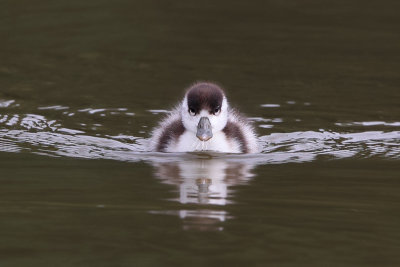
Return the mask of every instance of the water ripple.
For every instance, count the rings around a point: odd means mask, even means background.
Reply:
[[[0,151],[10,151],[14,152],[27,151],[57,156],[110,159],[125,161],[155,160],[161,162],[179,160],[183,154],[153,153],[146,151],[146,139],[126,134],[94,136],[87,134],[82,130],[63,127],[61,123],[56,120],[49,120],[44,115],[30,114],[9,114],[0,116]],[[253,155],[238,155],[213,153],[213,157],[223,158],[229,161],[240,161],[245,160],[253,164],[257,164],[312,161],[321,156],[329,156],[335,158],[343,158],[356,157],[360,158],[379,157],[391,159],[400,159],[400,131],[385,131],[339,132],[326,131],[321,129],[320,131],[300,131],[285,133],[274,133],[260,137],[261,153]],[[255,121],[262,122],[268,121],[278,123],[284,121],[279,118],[267,119],[251,118]],[[93,114],[105,111],[102,109],[85,109],[79,111]],[[117,111],[127,111],[120,107]],[[53,106],[54,110],[62,106]],[[191,153],[186,153],[183,157],[187,157]]]
[[[15,103],[15,100],[1,100],[0,98],[0,108],[6,108],[10,106],[14,103]]]
[[[376,121],[369,121],[365,122],[355,122],[339,123],[335,123],[335,125],[340,126],[346,126],[344,127],[353,126],[363,126],[367,127],[374,126],[383,126],[398,127],[400,126],[400,122],[394,122]]]

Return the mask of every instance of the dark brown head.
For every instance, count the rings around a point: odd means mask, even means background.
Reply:
[[[188,89],[182,104],[182,117],[183,123],[186,129],[195,133],[200,140],[206,141],[212,138],[213,132],[221,131],[226,125],[228,116],[227,112],[228,104],[224,92],[218,85],[207,82],[201,82],[193,85]]]
[[[222,89],[218,86],[212,83],[207,83],[198,83],[189,88],[187,92],[187,101],[188,107],[191,112],[196,114],[203,110],[207,110],[210,114],[214,114],[219,112],[222,106],[222,102],[224,97],[224,93]]]

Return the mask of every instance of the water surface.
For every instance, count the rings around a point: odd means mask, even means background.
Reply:
[[[225,1],[186,2],[93,1],[75,2],[42,0],[33,5],[28,1],[2,1],[0,11],[0,179],[2,183],[0,203],[0,261],[2,266],[82,266],[239,265],[250,264],[258,266],[397,266],[400,262],[399,202],[400,160],[400,62],[398,2],[387,0],[377,3],[358,1],[255,1],[251,3],[237,3]],[[185,87],[197,80],[216,81],[225,87],[231,104],[244,112],[254,124],[259,134],[262,152],[254,155],[235,155],[212,153],[155,153],[146,150],[146,140],[152,128],[181,98]]]

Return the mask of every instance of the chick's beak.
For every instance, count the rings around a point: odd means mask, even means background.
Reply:
[[[196,136],[202,141],[207,141],[213,137],[211,124],[208,118],[206,117],[201,117],[199,123],[197,127],[197,132]]]

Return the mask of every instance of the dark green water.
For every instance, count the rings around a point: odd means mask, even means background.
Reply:
[[[4,1],[0,5],[0,264],[6,266],[243,266],[398,266],[400,262],[400,72],[400,5],[398,1],[254,1],[250,3],[229,1],[70,1]],[[225,87],[232,105],[238,107],[254,121],[263,149],[262,153],[250,156],[212,154],[164,154],[147,152],[144,145],[151,129],[168,109],[179,101],[185,87],[197,80],[216,81]]]

